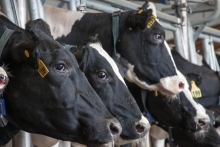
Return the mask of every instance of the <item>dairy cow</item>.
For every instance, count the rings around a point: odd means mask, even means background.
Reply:
[[[1,44],[1,62],[7,64],[13,76],[6,88],[4,93],[4,97],[7,109],[7,113],[5,116],[9,123],[4,127],[0,127],[0,147],[6,143],[21,129],[31,133],[44,134],[58,139],[81,142],[90,146],[101,146],[110,142],[117,138],[121,132],[121,127],[118,121],[111,115],[78,67],[77,61],[74,56],[48,34],[41,30],[34,27],[30,27],[24,30],[16,26],[3,16],[0,16],[0,35],[5,39],[0,41],[6,44]]]
[[[123,57],[129,61],[129,69],[125,77],[127,80],[134,82],[142,88],[150,90],[158,90],[163,94],[169,96],[174,96],[184,89],[185,80],[180,77],[177,72],[174,64],[168,50],[166,42],[164,41],[165,37],[165,33],[163,27],[156,21],[156,17],[152,13],[151,9],[148,10],[144,7],[138,11],[128,11],[120,13],[119,30],[119,36],[116,43],[117,52]],[[114,47],[112,31],[112,14],[102,13],[88,13],[84,14],[44,5],[45,19],[51,28],[52,34],[56,40],[67,44],[78,45],[82,45],[88,36],[92,36],[97,33],[98,34],[103,47],[109,55],[112,55]]]

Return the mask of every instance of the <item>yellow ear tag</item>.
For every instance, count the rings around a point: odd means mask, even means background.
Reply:
[[[193,98],[201,98],[202,96],[201,90],[196,86],[195,81],[191,81],[191,87],[192,85],[191,91],[191,95],[192,93]]]
[[[152,13],[150,20],[147,25],[146,27],[149,28],[153,25],[156,20],[156,18]]]
[[[24,52],[25,56],[29,58],[29,53],[26,49]]]
[[[138,12],[138,14],[141,14],[143,11],[143,9],[140,9]]]
[[[49,72],[49,71],[45,65],[42,60],[38,59],[38,71],[41,77],[44,78]]]
[[[158,95],[158,93],[156,89],[154,92],[155,97],[159,96]]]

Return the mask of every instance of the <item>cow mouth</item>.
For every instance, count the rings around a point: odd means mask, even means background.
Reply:
[[[110,143],[97,144],[90,144],[86,146],[90,147],[107,147],[114,146],[114,142],[108,142]]]

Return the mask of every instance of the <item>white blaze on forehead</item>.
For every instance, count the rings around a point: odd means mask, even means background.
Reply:
[[[102,47],[100,44],[101,43],[92,43],[88,45],[90,46],[98,51],[100,55],[101,55],[108,61],[117,77],[121,80],[122,84],[123,82],[125,86],[126,85],[124,79],[122,77],[116,64],[114,61]]]

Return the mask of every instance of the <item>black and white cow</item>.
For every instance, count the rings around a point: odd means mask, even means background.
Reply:
[[[152,9],[146,10],[142,9],[138,11],[127,11],[120,14],[119,31],[119,37],[117,40],[117,52],[123,57],[129,61],[129,70],[126,74],[126,79],[135,83],[144,89],[153,90],[158,90],[163,94],[169,96],[174,96],[183,90],[185,86],[184,85],[186,81],[180,76],[178,74],[176,70],[169,51],[168,50],[166,42],[164,42],[165,36],[164,30],[160,24],[156,21],[156,17],[152,13]],[[108,52],[109,55],[112,55],[114,46],[113,42],[112,27],[112,15],[105,13],[87,13],[85,14],[66,10],[44,5],[45,21],[50,25],[54,38],[59,41],[67,44],[80,45],[84,43],[88,36],[92,36],[99,33],[99,37],[104,49]]]
[[[74,56],[61,45],[57,42],[49,35],[39,29],[31,28],[24,30],[11,23],[7,18],[0,16],[0,34],[4,36],[4,40],[8,35],[8,40],[2,49],[1,62],[7,64],[13,76],[6,88],[4,94],[4,98],[6,102],[7,110],[6,118],[10,121],[5,127],[0,127],[0,146],[5,144],[21,129],[28,132],[47,135],[58,139],[81,142],[88,145],[99,146],[109,143],[119,136],[121,132],[121,127],[118,121],[111,115],[85,77],[78,67],[78,64]]]

